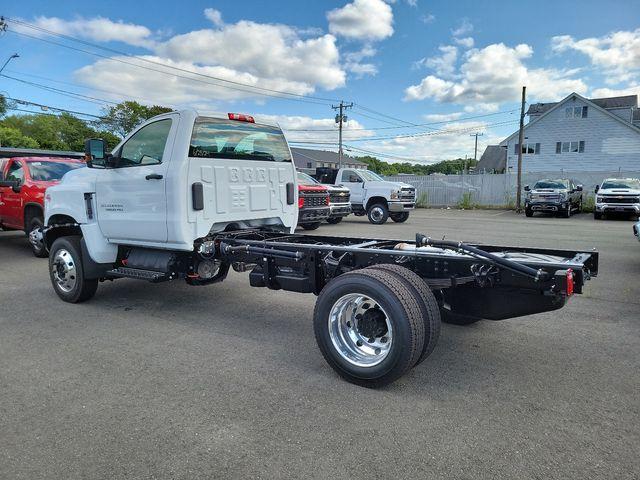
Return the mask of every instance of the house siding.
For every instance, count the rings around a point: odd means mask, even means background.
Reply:
[[[525,131],[525,143],[540,143],[540,154],[523,154],[523,172],[572,170],[576,171],[637,170],[640,166],[640,132],[616,120],[606,113],[588,104],[579,98],[569,100],[533,124],[529,124]],[[517,167],[517,154],[515,154],[515,146],[518,142],[518,136],[516,135],[500,144],[507,145],[507,168],[514,172]],[[556,142],[585,141],[584,153],[556,153]],[[566,118],[565,107],[589,106],[587,118]]]

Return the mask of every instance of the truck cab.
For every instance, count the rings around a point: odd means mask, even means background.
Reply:
[[[632,178],[610,178],[604,180],[601,185],[597,185],[595,190],[596,196],[594,215],[594,219],[600,219],[607,214],[619,214],[628,215],[636,217],[640,216],[640,180]]]
[[[374,172],[368,170],[349,168],[342,168],[331,172],[319,171],[316,176],[323,183],[339,184],[349,188],[353,213],[360,216],[366,214],[371,224],[382,225],[390,218],[395,222],[402,223],[408,219],[410,210],[415,209],[416,197],[415,187],[406,183],[387,181]]]
[[[84,162],[77,159],[57,157],[14,157],[0,160],[0,227],[4,230],[22,230],[28,235],[34,256],[47,257],[47,252],[41,241],[34,241],[31,233],[43,226],[44,216],[44,198],[46,189],[57,184],[67,172],[85,166]]]

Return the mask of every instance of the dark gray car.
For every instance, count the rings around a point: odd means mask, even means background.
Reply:
[[[531,217],[535,212],[556,213],[568,218],[573,214],[582,211],[582,196],[583,186],[576,184],[572,179],[543,179],[537,181],[532,188],[527,184],[524,189],[526,193],[525,202],[525,213],[527,217]]]

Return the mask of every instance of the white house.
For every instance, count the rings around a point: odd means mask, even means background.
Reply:
[[[523,172],[552,171],[608,171],[617,170],[640,171],[640,112],[636,95],[597,99],[587,99],[576,93],[572,93],[559,102],[531,104],[527,112],[530,121],[524,126],[523,161]],[[506,149],[508,171],[515,172],[517,168],[518,147],[518,130],[502,142],[500,146]]]

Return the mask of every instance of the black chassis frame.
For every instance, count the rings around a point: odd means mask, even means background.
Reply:
[[[417,273],[433,290],[442,308],[461,315],[497,320],[554,310],[563,307],[567,300],[567,273],[569,269],[573,272],[573,288],[575,293],[582,293],[584,282],[598,272],[598,253],[594,251],[582,251],[478,245],[434,240],[419,234],[414,242],[274,233],[255,230],[220,233],[214,237],[218,259],[227,265],[231,264],[239,271],[250,270],[250,286],[318,294],[328,282],[342,273],[384,263],[401,265]],[[428,245],[450,249],[442,252],[394,249],[400,243],[412,245]],[[515,261],[493,255],[506,253],[511,254],[530,254],[527,260]]]

